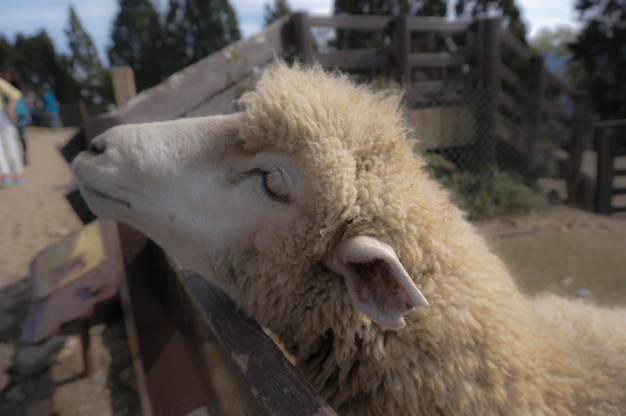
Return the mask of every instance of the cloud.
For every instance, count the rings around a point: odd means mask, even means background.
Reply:
[[[517,2],[528,25],[528,32],[532,37],[540,28],[547,27],[554,27],[562,25],[578,27],[579,25],[575,18],[572,0],[525,0]]]

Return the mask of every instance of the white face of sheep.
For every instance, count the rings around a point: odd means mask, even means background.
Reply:
[[[235,286],[254,276],[237,276],[238,273],[253,273],[238,263],[249,262],[260,270],[269,262],[280,267],[281,260],[271,245],[307,222],[305,207],[313,196],[307,194],[310,182],[317,180],[301,170],[298,161],[284,154],[263,152],[251,153],[242,148],[238,133],[242,114],[115,127],[93,140],[88,150],[78,156],[72,166],[82,194],[92,211],[99,216],[129,224],[144,233],[180,260],[183,264],[210,279],[238,301]],[[391,247],[375,238],[363,234],[342,240],[320,259],[305,259],[327,268],[344,278],[343,290],[347,291],[354,305],[372,320],[386,328],[398,329],[405,325],[404,317],[417,306],[425,305],[426,301],[409,276]],[[302,276],[287,276],[293,280]]]

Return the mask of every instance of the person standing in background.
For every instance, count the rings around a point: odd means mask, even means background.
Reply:
[[[25,96],[23,94],[17,101],[14,108],[15,116],[16,116],[15,125],[18,131],[18,135],[22,145],[23,153],[23,163],[25,167],[28,163],[28,148],[25,133],[25,128],[32,123],[31,113],[28,105],[25,100]],[[22,92],[22,85],[21,78],[17,72],[13,70],[6,79],[8,81],[16,88]]]
[[[44,110],[48,116],[49,126],[55,128],[64,127],[60,115],[60,106],[50,86],[47,83],[44,87],[44,96],[43,94]]]
[[[42,112],[43,112],[42,103],[41,101],[33,89],[26,89],[23,99],[27,105],[29,109],[32,121],[31,124],[35,126],[43,126],[46,124]]]
[[[3,68],[0,74],[0,187],[5,187],[12,184],[17,185],[22,183],[23,164],[19,154],[17,143],[17,130],[11,121],[18,120],[15,111],[15,106],[17,102],[21,97],[21,92],[11,84],[5,77],[10,77],[10,70]]]

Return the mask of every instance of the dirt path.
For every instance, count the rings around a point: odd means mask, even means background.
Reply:
[[[608,306],[626,305],[626,216],[607,217],[596,215],[565,207],[559,207],[543,213],[524,216],[506,217],[479,224],[478,227],[491,242],[494,250],[506,263],[521,288],[531,294],[550,292],[569,297],[584,297],[595,303]]]
[[[90,330],[93,349],[94,374],[88,378],[83,376],[80,341],[75,328],[65,328],[61,335],[60,350],[52,351],[48,368],[31,375],[18,374],[19,366],[15,366],[16,357],[25,346],[19,342],[20,328],[29,304],[28,266],[31,259],[39,250],[82,225],[63,196],[73,183],[67,164],[56,149],[74,133],[70,128],[56,131],[31,129],[27,132],[30,148],[30,164],[26,167],[23,185],[0,189],[0,415],[14,416],[27,415],[49,415],[53,411],[60,416],[71,415],[99,416],[140,414],[138,399],[134,387],[134,376],[120,311],[113,307],[106,310],[107,316],[96,317]]]

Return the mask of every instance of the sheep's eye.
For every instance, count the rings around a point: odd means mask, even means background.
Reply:
[[[269,195],[273,198],[281,202],[289,202],[289,191],[286,185],[283,177],[280,172],[263,172],[263,180],[265,188]]]

